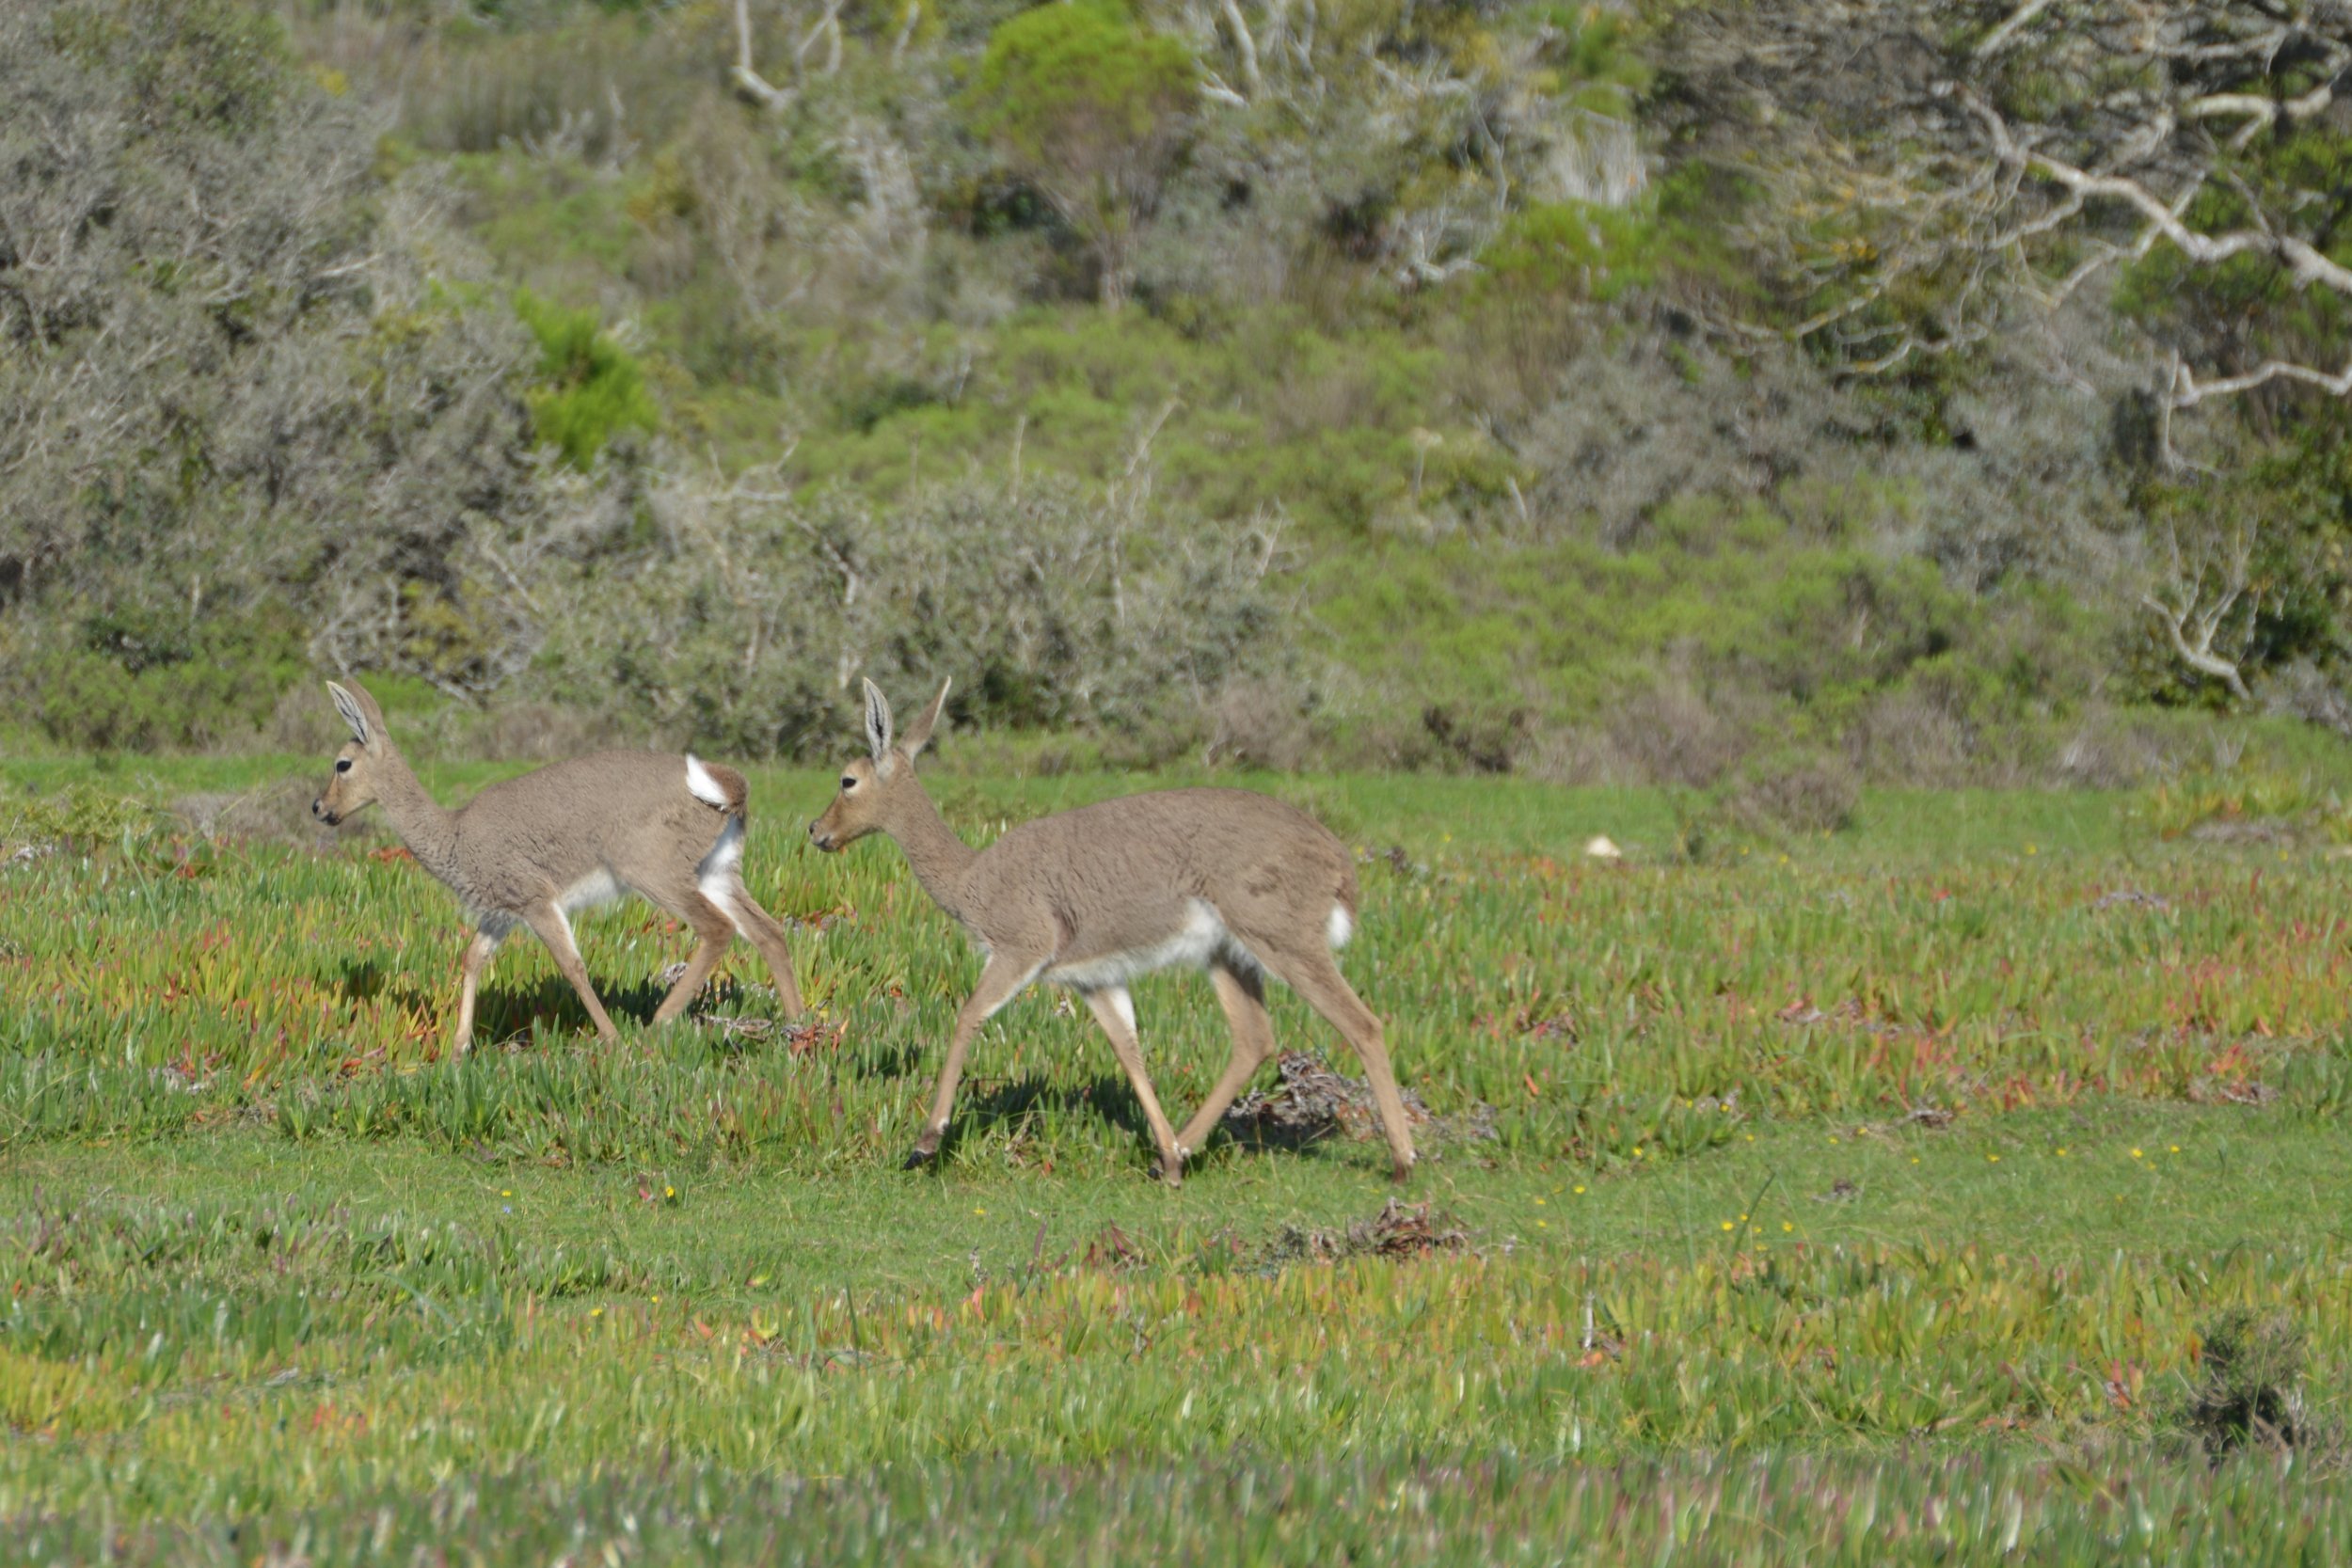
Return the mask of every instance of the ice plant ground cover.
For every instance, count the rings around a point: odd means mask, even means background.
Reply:
[[[2171,796],[1870,795],[1848,833],[1699,844],[1669,798],[1465,779],[1263,780],[1363,850],[1364,911],[1343,964],[1383,1018],[1428,1154],[1393,1211],[1379,1145],[1305,1100],[1317,1064],[1275,1073],[1173,1195],[1150,1183],[1142,1119],[1089,1019],[1041,990],[1000,1014],[977,1047],[942,1170],[900,1173],[953,1006],[977,960],[882,843],[818,858],[800,839],[829,774],[755,774],[749,881],[793,933],[811,1020],[787,1028],[739,944],[718,989],[677,1028],[642,1025],[688,939],[638,904],[580,920],[580,945],[624,1034],[604,1049],[542,949],[510,942],[486,982],[476,1055],[443,1060],[461,927],[443,891],[383,842],[209,841],[162,808],[177,797],[262,792],[315,762],[11,763],[0,792],[0,1557],[47,1561],[454,1560],[766,1561],[1521,1560],[2341,1560],[2352,1548],[2352,1495],[2342,1475],[2352,1352],[2346,868],[2310,830],[2169,837]],[[1203,980],[1162,975],[1136,994],[1162,1099],[1188,1108],[1224,1061],[1223,1023]],[[966,837],[1141,781],[946,771],[937,793]],[[2254,1363],[2233,1323],[2260,1325],[2269,1402],[2233,1430],[2214,1389]],[[1278,992],[1279,1043],[1350,1072],[1336,1037]],[[491,775],[447,768],[427,780],[446,800]],[[1629,848],[1611,864],[1577,853],[1598,832]]]

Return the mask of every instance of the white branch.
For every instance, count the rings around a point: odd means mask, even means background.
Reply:
[[[2238,393],[2278,379],[2302,382],[2339,396],[2352,396],[2352,359],[2341,371],[2330,372],[2317,367],[2274,358],[2242,373],[2201,381],[2185,366],[2177,367],[2172,396],[2175,406],[2186,407],[2211,397]]]
[[[780,111],[790,104],[792,94],[766,82],[756,71],[754,65],[748,0],[734,0],[738,40],[738,60],[728,74],[739,94],[766,108]]]
[[[2170,573],[2166,594],[2143,594],[2141,602],[2162,624],[2177,657],[2193,670],[2223,682],[2234,697],[2244,702],[2251,696],[2235,662],[2216,652],[2214,644],[2225,622],[2243,606],[2249,633],[2260,611],[2260,594],[2249,592],[2251,532],[2237,530],[2229,540],[2219,566],[2219,582],[2208,583],[2209,560],[2199,560],[2193,568],[2184,560],[2177,530],[2168,526],[2165,540]]]
[[[1258,54],[1254,39],[1244,18],[1236,0],[1223,0],[1222,10],[1228,24],[1232,31],[1241,59],[1243,77],[1250,96],[1256,97],[1263,89]]]
[[[2210,651],[2216,625],[2201,615],[2192,616],[2188,610],[2175,609],[2152,594],[2143,596],[2142,604],[2154,612],[2167,632],[2177,657],[2199,673],[2222,680],[2233,696],[2243,701],[2251,696],[2236,666]],[[2194,645],[2185,635],[2184,625],[2194,621],[2201,637]]]
[[[803,37],[795,51],[794,58],[796,71],[805,61],[807,55],[820,38],[827,40],[829,44],[825,70],[828,75],[836,71],[840,64],[842,50],[842,38],[839,16],[844,0],[827,0],[823,12]]]
[[[2027,0],[2023,6],[1979,43],[1974,53],[1979,58],[1988,57],[2005,47],[2011,38],[2047,8],[2052,0]]]
[[[2102,197],[2122,201],[2139,212],[2163,237],[2191,260],[2210,266],[2245,253],[2271,254],[2286,268],[2299,288],[2316,284],[2352,298],[2352,270],[2299,237],[2247,229],[2212,236],[2189,228],[2174,208],[2141,182],[2119,175],[2099,175],[2021,145],[1999,116],[1971,94],[1963,100],[1988,129],[2001,162],[2033,170],[2084,197]]]

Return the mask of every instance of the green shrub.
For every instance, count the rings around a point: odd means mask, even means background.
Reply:
[[[1587,5],[1553,4],[1533,9],[1530,19],[1543,27],[1537,58],[1543,68],[1532,85],[1569,96],[1578,107],[1620,119],[1632,114],[1640,94],[1649,86],[1653,73],[1638,48],[1634,26],[1616,12]]]
[[[19,678],[37,723],[54,741],[79,750],[102,752],[202,746],[248,735],[268,721],[281,693],[305,672],[300,639],[283,617],[217,618],[189,624],[183,617],[143,611],[100,611],[84,617],[76,642],[49,648],[30,658]]]
[[[1860,800],[1860,784],[1851,768],[1841,759],[1828,755],[1782,751],[1750,762],[1724,803],[1732,822],[1751,832],[1775,837],[1780,832],[1803,834],[1828,834],[1851,828]]]
[[[565,586],[537,673],[556,699],[601,708],[620,705],[667,734],[743,755],[829,753],[855,730],[856,675],[867,674],[897,694],[955,679],[954,716],[1020,728],[1078,728],[1135,735],[1182,722],[1198,728],[1203,700],[1235,675],[1282,662],[1291,645],[1250,539],[1205,523],[1149,537],[1078,486],[1034,477],[1017,492],[967,483],[925,488],[885,512],[847,490],[824,491],[807,502],[675,484],[652,498],[663,544],[617,571],[580,574]]]
[[[645,387],[642,365],[607,333],[594,309],[569,309],[524,290],[516,296],[516,312],[541,346],[539,380],[527,395],[540,440],[560,450],[567,463],[585,471],[607,444],[625,430],[653,431],[660,423],[659,411]]]
[[[1607,303],[1656,280],[1660,260],[1656,246],[1658,226],[1652,214],[1636,209],[1613,209],[1579,201],[1534,204],[1513,215],[1481,256],[1483,271],[1471,292],[1472,301],[1486,302],[1504,296],[1558,303]]]
[[[49,794],[19,800],[0,799],[0,849],[10,853],[26,847],[65,845],[85,852],[107,845],[131,843],[158,827],[158,813],[145,802],[94,785],[76,784]]]
[[[1135,232],[1150,216],[1183,135],[1183,116],[1190,105],[1200,67],[1183,41],[1144,31],[1121,0],[1073,0],[1030,10],[996,27],[982,58],[970,98],[973,128],[1039,188],[1096,252],[1102,303],[1116,308],[1131,287]]]

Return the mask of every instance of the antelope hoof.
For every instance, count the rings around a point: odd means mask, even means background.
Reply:
[[[1401,1185],[1409,1180],[1417,1162],[1417,1157],[1409,1157],[1392,1164],[1391,1178],[1392,1183]]]
[[[913,1171],[928,1167],[937,1155],[937,1144],[930,1140],[924,1140],[916,1145],[908,1154],[902,1164],[901,1170]]]
[[[1149,1177],[1172,1188],[1182,1185],[1184,1161],[1181,1153],[1172,1158],[1165,1154],[1155,1157],[1149,1168]]]

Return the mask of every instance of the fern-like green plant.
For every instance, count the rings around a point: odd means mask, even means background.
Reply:
[[[557,447],[570,465],[584,471],[593,467],[599,452],[621,430],[655,430],[660,424],[660,411],[645,388],[642,365],[605,330],[597,313],[592,309],[571,309],[522,289],[516,296],[516,311],[540,345],[539,381],[526,395],[540,441]]]

